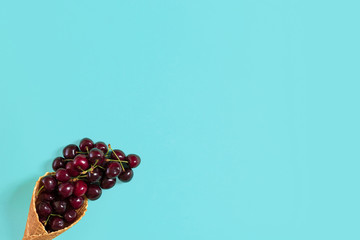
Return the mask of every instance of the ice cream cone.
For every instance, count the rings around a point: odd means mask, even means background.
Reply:
[[[53,239],[58,236],[72,227],[84,216],[87,209],[88,204],[88,200],[86,198],[82,207],[76,210],[78,217],[76,221],[67,227],[58,231],[51,232],[47,232],[43,224],[39,220],[36,210],[36,205],[37,195],[40,186],[40,182],[43,177],[42,175],[37,181],[33,192],[29,210],[26,226],[24,234],[23,240],[49,240]],[[44,176],[52,174],[47,172]]]

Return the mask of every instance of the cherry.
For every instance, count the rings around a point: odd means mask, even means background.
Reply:
[[[108,178],[114,178],[116,177],[121,173],[122,169],[120,163],[116,162],[113,162],[109,163],[106,169],[106,172],[105,173]]]
[[[69,210],[64,214],[64,218],[66,222],[71,223],[72,223],[76,220],[77,214],[75,210],[71,209]]]
[[[68,171],[67,170],[63,168],[59,168],[56,172],[55,176],[58,181],[62,182],[66,182],[70,180],[70,176]]]
[[[79,209],[83,204],[84,202],[84,198],[82,197],[72,196],[69,198],[69,202],[71,206],[75,209]]]
[[[105,154],[109,151],[108,150],[107,145],[103,142],[96,142],[95,144],[95,148],[99,149],[100,150]]]
[[[54,193],[44,192],[39,195],[39,200],[42,201],[47,201],[51,202],[51,201],[55,200],[55,195]]]
[[[104,178],[101,182],[101,188],[104,189],[108,189],[112,188],[115,184],[116,182],[116,178]]]
[[[102,191],[100,187],[98,185],[94,184],[89,184],[88,187],[86,194],[87,198],[91,200],[97,200],[102,195]]]
[[[42,179],[41,181],[44,186],[44,188],[49,192],[53,192],[51,191],[55,190],[56,186],[57,186],[57,182],[55,178],[51,176],[47,176],[43,178]]]
[[[94,146],[94,142],[91,139],[87,138],[83,138],[80,142],[79,147],[82,152],[87,152],[91,150]]]
[[[46,222],[47,218],[48,217],[40,216],[39,217],[39,221],[44,224]]]
[[[121,180],[123,182],[128,182],[132,179],[133,175],[133,173],[132,169],[128,168],[130,169],[125,169],[125,171],[119,174],[121,175],[118,176],[119,180]]]
[[[49,225],[51,229],[51,230],[56,231],[63,229],[65,227],[65,223],[63,219],[59,217],[55,216],[53,217],[51,217],[49,221]]]
[[[66,146],[63,150],[63,156],[67,159],[73,159],[77,154],[77,153],[79,150],[78,146],[77,146],[74,144],[70,144]]]
[[[65,168],[66,163],[65,162],[63,157],[58,157],[54,159],[52,165],[53,170],[56,171],[60,168]]]
[[[78,169],[78,171],[84,171],[88,169],[89,168],[89,164],[87,159],[85,155],[81,154],[80,154],[76,156],[73,161],[73,165],[75,169]]]
[[[117,150],[113,150],[111,155],[112,159],[114,159],[118,160],[118,158],[121,160],[125,160],[126,156],[124,152],[120,150],[116,149]]]
[[[62,214],[66,211],[67,207],[67,205],[66,201],[60,200],[56,200],[58,201],[53,201],[52,204],[54,211],[55,212],[61,214]]]
[[[63,197],[64,198],[66,198],[72,195],[74,190],[74,187],[72,183],[68,182],[64,183],[61,183],[58,187],[58,189],[59,195]]]
[[[100,168],[96,168],[93,170],[88,172],[87,174],[87,178],[90,183],[99,181],[101,178],[103,174],[103,172]]]
[[[78,197],[82,196],[86,193],[87,189],[87,185],[84,181],[80,180],[75,183],[74,190],[73,194]]]
[[[127,157],[128,162],[130,167],[133,168],[135,168],[140,164],[141,160],[139,156],[135,154],[129,154]]]
[[[47,217],[52,213],[52,209],[49,203],[47,202],[41,201],[43,202],[40,202],[37,206],[37,212],[39,216]]]
[[[71,177],[75,177],[81,174],[80,173],[74,166],[74,163],[72,162],[68,162],[66,165],[66,169],[69,174]]]
[[[89,152],[89,160],[90,164],[94,165],[97,161],[97,165],[102,165],[104,161],[104,154],[100,149],[94,148]]]

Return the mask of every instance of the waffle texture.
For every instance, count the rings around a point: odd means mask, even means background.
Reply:
[[[38,179],[34,188],[31,200],[28,216],[25,230],[23,240],[49,240],[53,239],[69,229],[75,225],[79,221],[80,221],[85,214],[87,210],[88,203],[88,199],[85,198],[84,205],[83,203],[82,207],[76,210],[78,218],[76,221],[67,227],[58,231],[52,232],[51,233],[47,232],[44,226],[39,220],[36,210],[36,203],[37,197],[36,195],[38,191],[41,184],[40,182],[43,177],[52,174],[47,172],[46,174]]]

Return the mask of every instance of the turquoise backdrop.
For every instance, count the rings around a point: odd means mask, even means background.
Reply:
[[[128,153],[138,153],[143,159],[131,182],[106,191],[98,201],[92,202],[84,219],[57,239],[152,239],[161,240],[206,239],[277,240],[360,239],[359,153],[360,119],[359,109],[360,71],[359,1],[337,0],[190,0],[48,1],[0,1],[0,136],[1,164],[0,231],[2,240],[22,239],[33,186],[37,178],[51,169],[51,162],[68,143],[78,143],[83,136],[106,141]]]

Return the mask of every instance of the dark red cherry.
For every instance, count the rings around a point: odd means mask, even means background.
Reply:
[[[61,183],[58,187],[58,191],[59,195],[63,197],[64,198],[66,198],[72,195],[74,190],[74,186],[73,183],[67,182],[65,183]]]
[[[63,157],[58,157],[54,159],[52,165],[53,170],[56,171],[60,168],[65,168],[66,162],[65,162]]]
[[[77,214],[75,210],[71,209],[67,211],[66,211],[64,215],[64,217],[65,221],[69,223],[73,223],[76,219],[77,218]]]
[[[91,139],[87,138],[83,138],[80,142],[79,147],[82,152],[87,152],[91,150],[94,146],[94,142]]]
[[[96,142],[94,147],[100,150],[105,154],[107,153],[108,149],[107,145],[103,142]]]
[[[70,180],[70,176],[69,172],[65,169],[63,168],[61,168],[57,170],[55,176],[58,181],[62,182],[66,182]]]
[[[79,153],[79,147],[74,144],[70,144],[66,146],[63,150],[63,154],[66,159],[73,159],[77,154],[78,151]]]
[[[52,209],[49,203],[47,202],[42,202],[44,201],[40,202],[37,206],[37,212],[39,216],[47,217],[52,213]]]
[[[101,197],[102,192],[101,188],[98,185],[94,184],[89,184],[88,187],[86,194],[87,198],[91,200],[96,200]]]
[[[129,154],[127,157],[128,162],[130,167],[133,168],[135,168],[140,164],[141,160],[139,156],[135,154]]]
[[[66,165],[66,169],[69,174],[71,177],[75,177],[79,175],[80,175],[80,171],[76,169],[73,162],[68,162]]]
[[[71,206],[75,209],[79,209],[83,204],[84,202],[84,198],[82,197],[72,196],[69,198],[69,202]]]
[[[101,165],[103,164],[105,159],[104,158],[104,154],[100,149],[94,148],[89,152],[89,161],[91,165],[94,165],[96,162],[96,165]]]
[[[49,223],[48,223],[51,230],[56,231],[63,229],[65,227],[65,223],[63,219],[59,217],[55,216],[54,216],[50,218]]]
[[[46,201],[50,202],[54,200],[55,200],[55,195],[54,193],[44,192],[39,195],[39,200],[42,201]]]
[[[133,173],[132,169],[128,168],[130,169],[125,169],[125,171],[120,173],[119,177],[118,175],[119,180],[121,180],[123,182],[129,182],[133,177]]]
[[[104,178],[103,180],[102,178],[101,184],[102,185],[100,185],[102,189],[108,189],[112,188],[115,184],[116,182],[116,178]]]
[[[79,171],[84,171],[88,169],[89,168],[89,164],[86,156],[82,154],[80,154],[76,156],[73,161],[73,166]]]
[[[54,201],[52,202],[52,206],[53,208],[55,213],[62,214],[66,211],[67,207],[67,205],[66,201],[60,200],[56,200],[58,201]]]
[[[118,158],[121,160],[125,160],[126,158],[126,156],[124,152],[120,150],[116,149],[117,150],[113,150],[111,156],[112,159],[114,159],[118,160]]]
[[[100,180],[103,174],[103,171],[99,168],[98,167],[93,170],[88,172],[87,174],[87,178],[90,183],[96,182]]]
[[[86,193],[87,189],[87,185],[84,181],[80,180],[76,182],[74,186],[74,190],[73,193],[74,195],[79,197],[84,195]]]
[[[39,217],[39,221],[44,224],[45,224],[46,221],[48,217],[40,216]]]
[[[43,178],[42,179],[41,181],[44,186],[44,187],[46,190],[46,191],[50,192],[54,191],[57,186],[57,182],[55,178],[51,176],[47,176]]]
[[[121,172],[122,171],[122,167],[121,167],[120,163],[116,162],[110,162],[107,167],[105,173],[108,178],[114,178],[118,176]]]

